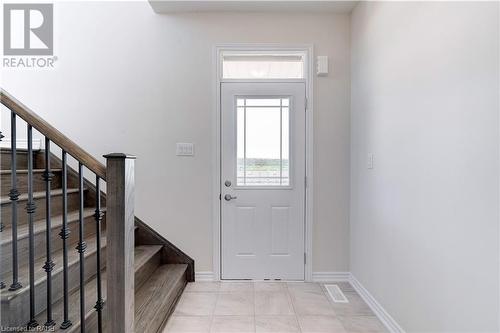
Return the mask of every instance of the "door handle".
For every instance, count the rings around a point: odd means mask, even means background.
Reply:
[[[234,199],[237,199],[237,196],[231,196],[230,194],[226,194],[224,197],[224,198],[226,201],[230,201]]]

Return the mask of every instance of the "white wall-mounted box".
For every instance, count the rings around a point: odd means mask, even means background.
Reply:
[[[317,75],[320,76],[327,76],[329,72],[328,56],[319,56],[318,55],[316,64],[317,70]]]

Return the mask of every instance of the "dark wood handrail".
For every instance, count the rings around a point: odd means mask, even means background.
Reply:
[[[106,167],[91,155],[54,127],[39,116],[29,108],[12,96],[2,88],[0,93],[1,97],[1,103],[4,105],[29,124],[38,131],[69,154],[102,179],[106,181]]]

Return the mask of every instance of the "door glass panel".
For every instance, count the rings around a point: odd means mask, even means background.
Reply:
[[[285,98],[237,98],[237,186],[290,186],[289,131],[289,97]]]

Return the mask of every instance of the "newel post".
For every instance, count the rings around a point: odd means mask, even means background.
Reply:
[[[106,256],[107,274],[107,326],[109,332],[134,333],[134,187],[134,167],[135,157],[118,153],[113,153],[104,156],[107,160],[106,181],[107,185],[106,216],[107,240]]]

